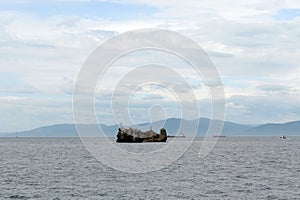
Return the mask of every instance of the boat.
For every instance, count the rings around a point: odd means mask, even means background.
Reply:
[[[216,137],[223,138],[227,136],[223,135],[215,135],[212,137]]]
[[[169,135],[166,137],[173,138],[185,138],[185,135],[181,133],[182,134],[176,135]]]
[[[279,137],[281,138],[279,139],[286,139],[288,138],[284,135]]]

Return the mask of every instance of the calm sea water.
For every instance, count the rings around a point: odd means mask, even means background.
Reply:
[[[117,171],[102,164],[91,156],[87,150],[82,146],[79,139],[71,138],[20,138],[0,139],[0,199],[137,199],[300,199],[300,138],[290,138],[290,140],[282,140],[278,138],[228,138],[221,138],[215,147],[209,155],[202,159],[197,156],[202,141],[195,141],[190,148],[179,160],[159,171],[142,174],[133,174]],[[143,144],[139,148],[143,148]]]

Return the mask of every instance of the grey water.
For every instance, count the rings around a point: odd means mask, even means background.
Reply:
[[[134,174],[118,171],[104,165],[98,161],[88,152],[77,138],[0,138],[0,199],[300,199],[300,137],[295,137],[285,141],[276,137],[260,138],[252,138],[240,137],[232,138],[221,138],[211,152],[205,158],[200,158],[198,154],[201,143],[201,139],[196,140],[182,157],[170,165],[158,171],[140,174]],[[124,144],[128,146],[134,145],[142,150],[146,145]],[[154,147],[159,144],[150,144]]]

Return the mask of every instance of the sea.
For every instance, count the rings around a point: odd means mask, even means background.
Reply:
[[[79,138],[0,138],[0,199],[117,199],[271,199],[300,199],[300,137],[292,137],[285,140],[278,137],[228,137],[220,138],[212,150],[204,157],[199,157],[199,151],[203,138],[197,138],[183,155],[169,165],[161,169],[144,173],[133,173],[120,171],[104,164],[95,158],[82,144]],[[149,146],[142,144],[115,144],[124,146],[128,149],[137,148],[142,151]],[[180,146],[182,142],[178,137],[176,145]],[[159,144],[152,143],[150,146],[154,148]]]

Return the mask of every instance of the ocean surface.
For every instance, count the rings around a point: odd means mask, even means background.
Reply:
[[[300,199],[300,137],[295,137],[285,140],[275,137],[264,138],[229,137],[220,139],[213,150],[204,158],[200,158],[198,154],[201,143],[201,139],[194,141],[190,148],[175,162],[161,170],[142,174],[135,174],[118,171],[104,165],[98,161],[84,148],[79,139],[73,138],[0,138],[0,199],[127,199]],[[137,148],[142,151],[150,146],[143,144],[122,144],[126,149]],[[154,149],[160,144],[149,144]],[[180,145],[179,137],[176,144]]]

